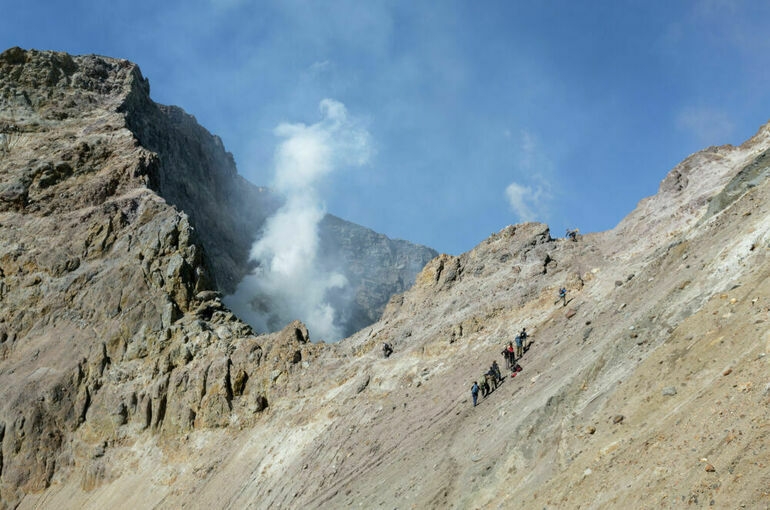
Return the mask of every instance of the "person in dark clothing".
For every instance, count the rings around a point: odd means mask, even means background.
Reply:
[[[387,358],[393,353],[393,349],[391,345],[387,342],[383,344],[383,354],[385,358]]]
[[[505,357],[507,364],[507,369],[510,370],[512,369],[515,363],[515,354],[513,345],[510,341],[505,351],[507,353]]]
[[[493,389],[496,390],[497,388],[497,380],[496,375],[492,369],[491,368],[485,373],[486,379],[487,385],[488,385],[490,389],[490,394]]]
[[[473,401],[474,408],[477,404],[478,394],[480,389],[478,384],[477,381],[474,381],[471,390]]]
[[[504,348],[501,352],[501,354],[505,361],[507,370],[508,368],[509,370],[511,366],[510,359],[509,351],[507,346],[504,346]]]
[[[498,382],[502,380],[502,376],[498,365],[496,361],[493,361],[491,368],[491,369],[495,376],[496,380],[496,382]]]
[[[527,340],[528,338],[528,334],[526,330],[526,328],[522,328],[522,330],[519,334],[522,340],[523,350],[523,352],[526,352],[529,348]]]

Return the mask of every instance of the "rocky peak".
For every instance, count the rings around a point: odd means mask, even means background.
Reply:
[[[313,382],[306,369],[326,346],[309,343],[310,333],[299,321],[272,335],[258,336],[222,304],[220,291],[229,290],[249,268],[248,251],[264,219],[280,202],[266,190],[243,181],[223,144],[179,108],[157,105],[149,98],[149,86],[136,65],[124,60],[11,48],[0,55],[0,363],[0,508],[15,507],[21,496],[48,488],[56,479],[82,472],[82,487],[89,491],[119,475],[110,468],[104,453],[132,445],[143,436],[171,446],[191,431],[255,423],[277,403]],[[335,219],[340,238],[368,230]],[[341,251],[351,262],[359,262],[350,247]],[[393,263],[402,263],[398,248],[391,252]],[[401,292],[408,284],[408,275],[394,288]]]

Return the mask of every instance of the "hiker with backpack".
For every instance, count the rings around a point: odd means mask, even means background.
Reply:
[[[563,306],[566,306],[567,302],[566,297],[566,292],[567,294],[566,288],[561,288],[559,292],[559,300],[556,301],[557,304],[560,299],[563,303]]]
[[[498,381],[494,372],[492,368],[491,368],[486,372],[485,377],[486,375],[486,381],[490,389],[490,394],[492,390],[496,390]]]
[[[516,357],[520,359],[523,355],[523,340],[520,334],[515,337],[516,351]]]
[[[480,386],[481,392],[483,397],[486,398],[491,391],[490,387],[487,381],[487,375],[486,373],[482,373],[480,379],[481,383]]]
[[[493,361],[491,368],[496,380],[496,384],[503,379],[498,365],[496,361]]]
[[[568,239],[572,240],[573,242],[577,242],[577,236],[579,232],[579,229],[575,229],[573,230],[567,229],[566,231],[566,235]]]
[[[522,328],[522,330],[519,334],[520,338],[521,336],[523,350],[522,353],[528,349],[527,344],[528,332],[527,334],[526,328]]]

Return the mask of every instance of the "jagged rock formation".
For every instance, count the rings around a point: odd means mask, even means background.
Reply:
[[[178,108],[157,105],[149,99],[149,86],[136,65],[126,61],[93,56],[74,57],[61,53],[26,51],[15,48],[0,54],[0,225],[0,395],[3,403],[0,407],[0,502],[11,505],[21,494],[48,487],[55,475],[113,444],[124,444],[146,430],[174,439],[194,428],[227,426],[240,405],[247,423],[281,393],[280,373],[289,372],[316,352],[303,325],[289,325],[284,332],[260,339],[221,305],[219,291],[229,291],[249,268],[248,250],[265,218],[280,205],[275,197],[240,178],[223,144]],[[356,245],[349,240],[375,233],[332,217],[330,232],[341,240],[337,253],[357,270],[375,257],[385,271],[405,259],[411,266],[397,268],[398,282],[357,273],[365,299],[353,310],[371,324],[391,293],[407,288],[409,275],[418,273],[414,260],[431,258],[431,250],[406,244],[395,247],[383,235],[371,246]],[[106,477],[106,466],[97,460],[83,478],[86,489]],[[325,238],[329,252],[338,244]],[[383,245],[392,251],[379,257]]]
[[[149,83],[139,75],[133,88],[122,90],[112,74],[108,58],[88,57],[88,69],[97,74],[85,78],[78,59],[62,54],[52,56],[45,52],[33,53],[14,48],[5,54],[7,75],[4,85],[6,98],[15,108],[7,108],[2,131],[10,131],[6,139],[26,139],[26,135],[15,130],[30,128],[23,123],[27,115],[42,115],[51,127],[65,121],[73,127],[82,121],[84,129],[94,129],[95,120],[88,117],[103,106],[116,108],[124,117],[118,121],[126,127],[141,146],[153,154],[153,170],[146,175],[146,185],[172,205],[187,215],[197,232],[214,287],[226,294],[232,293],[243,276],[253,268],[248,254],[267,217],[278,209],[282,201],[267,189],[253,185],[238,175],[232,155],[225,150],[221,140],[201,127],[192,116],[177,107],[156,104],[149,98]],[[434,250],[402,241],[395,241],[353,223],[328,215],[320,225],[324,261],[346,275],[350,284],[345,288],[345,299],[337,295],[335,302],[340,313],[339,320],[348,335],[377,320],[391,295],[406,290],[424,264],[437,254]],[[94,90],[89,102],[76,98],[57,102],[48,97],[43,105],[41,97],[73,86],[78,88],[81,79],[89,79]],[[67,177],[72,170],[64,167],[49,170],[50,176],[43,178],[44,184]],[[26,188],[21,185],[5,190],[10,202],[22,200]],[[364,272],[365,266],[376,270]]]
[[[149,184],[168,202],[187,214],[198,233],[217,289],[226,294],[232,293],[238,283],[251,268],[249,252],[267,218],[278,209],[282,201],[267,189],[255,186],[238,175],[232,155],[225,150],[221,140],[201,127],[194,118],[177,107],[156,104],[149,98],[149,87],[146,83],[124,100],[120,109],[125,114],[127,126],[143,147],[158,155],[157,181]],[[337,321],[348,335],[378,320],[390,296],[407,290],[422,267],[437,254],[434,250],[404,241],[392,240],[371,230],[327,214],[320,225],[319,234],[322,244],[321,259],[330,269],[344,274],[350,284],[331,299],[338,313]]]
[[[79,71],[63,71],[72,85],[53,89],[53,99],[30,92],[59,72],[12,67],[27,96],[0,88],[4,101],[17,101],[22,130],[2,162],[0,265],[0,501],[6,506],[59,508],[763,508],[769,504],[770,180],[767,179],[770,125],[739,147],[715,147],[689,157],[665,178],[657,195],[641,202],[613,231],[582,236],[578,242],[552,238],[546,225],[530,223],[505,228],[460,257],[441,255],[425,266],[412,289],[391,299],[381,320],[335,345],[309,344],[307,332],[299,322],[269,336],[255,336],[218,302],[190,218],[170,207],[149,187],[157,183],[158,160],[125,128],[120,99],[146,85],[129,62],[80,56],[74,61]],[[526,326],[532,340],[517,378],[509,378],[476,408],[470,407],[470,385],[500,354],[502,343]],[[91,104],[94,128],[69,127],[59,107],[69,101]],[[53,68],[74,69],[62,54],[21,53],[23,57],[58,62]],[[17,52],[2,55],[0,77],[21,58]],[[388,360],[379,355],[382,341],[395,346]],[[556,302],[557,289],[567,287],[566,307]],[[36,154],[53,154],[50,161],[34,161]]]
[[[136,66],[125,61],[11,49],[0,56],[0,86],[7,137],[0,164],[0,361],[0,428],[3,432],[0,471],[0,503],[13,506],[22,494],[47,488],[57,474],[79,465],[82,459],[93,459],[82,476],[85,489],[104,477],[109,467],[98,460],[109,445],[131,442],[145,429],[174,438],[193,428],[228,425],[233,407],[262,410],[266,396],[258,376],[264,351],[249,328],[224,310],[212,286],[200,243],[186,215],[170,206],[150,188],[164,182],[162,163],[156,154],[141,146],[127,126],[124,113],[132,99],[146,94],[146,84]],[[232,377],[240,377],[240,388],[233,388]]]

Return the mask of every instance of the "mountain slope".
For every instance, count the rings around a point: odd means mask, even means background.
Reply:
[[[1,502],[21,508],[584,508],[766,508],[770,502],[769,451],[770,182],[767,178],[770,125],[739,147],[715,147],[693,155],[670,172],[655,196],[644,200],[614,230],[582,236],[577,242],[551,238],[547,225],[531,223],[506,227],[462,256],[437,256],[423,268],[411,289],[392,298],[379,321],[334,345],[312,344],[298,322],[273,335],[255,336],[216,300],[187,217],[173,209],[149,187],[158,164],[121,123],[120,103],[144,82],[132,64],[101,59],[121,79],[90,82],[115,96],[92,114],[99,130],[86,133],[79,123],[69,133],[65,119],[24,118],[22,137],[3,161],[1,236],[3,360],[0,366]],[[522,371],[472,408],[469,387],[491,363],[522,326],[533,340],[521,362]],[[61,156],[83,141],[95,149],[38,167],[28,162],[44,149]],[[37,112],[47,112],[63,102],[28,97]],[[24,96],[4,92],[3,99],[26,113]],[[383,360],[379,346],[386,341],[394,345],[394,355]],[[559,287],[567,287],[568,305],[555,302]],[[97,151],[101,137],[112,140],[108,154]],[[62,55],[25,53],[26,58],[59,59]],[[88,102],[93,93],[86,89],[70,100]],[[78,57],[76,64],[90,70],[90,57]],[[76,161],[70,174],[58,161]],[[62,253],[59,266],[45,258]]]
[[[177,482],[181,494],[163,502],[171,506],[185,502],[185,492],[195,490],[201,504],[215,504],[220,494],[229,494],[225,507],[400,508],[637,508],[699,506],[763,508],[768,505],[768,371],[770,300],[770,181],[755,180],[738,193],[734,184],[766,160],[769,126],[743,146],[709,149],[731,163],[712,166],[710,154],[688,169],[689,182],[699,183],[691,195],[685,186],[669,186],[681,166],[665,179],[657,196],[647,200],[613,231],[585,236],[577,243],[551,238],[545,224],[510,226],[460,257],[438,257],[421,272],[415,287],[392,301],[380,322],[344,341],[314,362],[312,385],[295,400],[271,411],[273,422],[234,437],[230,448],[210,448],[195,460],[216,467],[204,485],[191,480]],[[525,370],[505,383],[475,409],[470,406],[469,386],[499,356],[501,345],[525,325],[534,341],[521,363]],[[393,342],[396,353],[385,361],[378,353],[381,341]],[[651,217],[647,228],[644,212],[656,203],[671,214]],[[554,303],[559,287],[568,288],[569,306]],[[725,208],[709,215],[728,189],[733,199]]]

